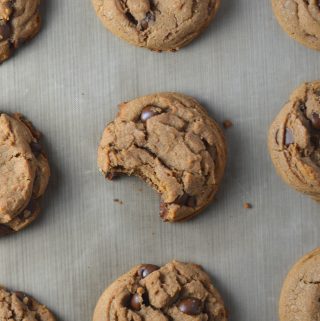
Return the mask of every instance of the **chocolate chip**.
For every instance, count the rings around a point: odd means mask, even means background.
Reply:
[[[36,142],[31,142],[30,145],[31,150],[35,157],[37,157],[41,154],[42,150],[42,147],[40,143]]]
[[[6,40],[9,38],[10,38],[11,33],[11,29],[9,25],[10,24],[0,24],[0,39],[1,41]]]
[[[181,300],[178,305],[179,310],[184,313],[190,315],[196,315],[201,314],[202,310],[202,301],[196,298],[186,298],[182,300]]]
[[[306,106],[304,102],[300,102],[299,106],[299,110],[302,112],[305,112],[306,110]]]
[[[184,193],[184,194],[178,197],[174,202],[174,203],[179,205],[191,207],[195,207],[197,203],[196,197],[194,196],[192,196],[186,193]]]
[[[138,293],[137,293],[133,295],[132,296],[130,302],[130,306],[133,310],[138,311],[141,309],[140,297]]]
[[[8,235],[13,233],[15,231],[12,229],[8,226],[4,224],[0,224],[0,237]]]
[[[311,136],[310,139],[311,144],[316,148],[318,148],[320,145],[320,140],[319,136]]]
[[[153,272],[159,269],[160,267],[156,265],[150,264],[146,264],[144,265],[139,269],[138,274],[141,278],[145,278],[146,277]]]
[[[137,25],[138,23],[134,16],[133,16],[128,10],[125,14],[127,18],[132,24]]]
[[[295,142],[294,141],[294,140],[292,131],[288,128],[286,128],[285,133],[285,145],[287,146]]]
[[[315,129],[320,130],[320,118],[318,113],[312,113],[311,120],[312,125]]]
[[[155,17],[153,13],[151,12],[147,12],[147,13],[144,19],[142,20],[141,20],[140,24],[140,28],[142,31],[146,30],[149,26],[149,22],[154,21],[155,19]]]
[[[142,111],[140,118],[142,122],[146,122],[149,119],[155,116],[156,115],[162,113],[153,106],[146,106]]]

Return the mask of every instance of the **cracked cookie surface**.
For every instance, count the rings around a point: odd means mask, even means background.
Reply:
[[[98,165],[102,173],[109,179],[120,173],[138,176],[151,185],[155,190],[161,194],[161,217],[166,221],[174,222],[188,219],[196,215],[211,202],[217,190],[223,176],[226,162],[226,146],[222,131],[215,121],[211,119],[201,105],[191,97],[175,93],[160,93],[142,97],[120,105],[118,115],[114,121],[108,124],[103,133],[98,150]]]
[[[100,298],[96,306],[93,318],[93,321],[182,321],[207,321],[211,320],[218,321],[227,321],[227,312],[221,297],[219,293],[212,284],[210,278],[201,266],[189,263],[185,263],[173,261],[161,267],[150,264],[142,264],[135,267],[111,284],[105,291]]]
[[[38,204],[38,200],[45,192],[48,182],[50,174],[50,168],[46,157],[39,142],[40,133],[36,131],[32,124],[19,114],[10,115],[2,113],[0,116],[0,236],[19,231],[31,223],[38,216],[40,209]]]
[[[48,310],[46,306],[40,304],[33,298],[22,292],[13,292],[6,289],[0,286],[0,320],[3,321],[55,321],[55,318],[52,313]]]
[[[140,47],[145,47],[155,51],[175,51],[189,43],[205,29],[214,17],[220,4],[220,0],[134,0],[93,0],[93,4],[97,14],[103,23],[111,32],[130,43]]]
[[[15,49],[17,49],[23,43],[33,38],[39,31],[41,22],[39,10],[40,0],[0,0],[0,63],[1,63],[11,57]]]
[[[272,160],[277,171],[284,180],[288,184],[297,190],[310,196],[315,200],[320,201],[320,81],[315,81],[308,83],[304,83],[292,93],[289,102],[285,105],[272,124],[269,133],[269,150]]]
[[[293,267],[288,274],[284,282],[280,297],[279,309],[280,321],[320,321],[320,247],[300,259]]]
[[[320,50],[320,4],[319,0],[272,0],[273,10],[282,28],[293,38],[309,48]]]

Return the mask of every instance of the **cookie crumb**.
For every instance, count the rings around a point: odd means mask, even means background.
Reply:
[[[252,209],[252,204],[251,204],[247,202],[246,201],[243,205],[243,208],[248,209]]]
[[[234,125],[233,124],[230,120],[224,120],[223,123],[223,127],[226,129],[230,128]]]
[[[123,205],[123,201],[120,200],[116,198],[112,200],[114,201],[114,202],[119,204],[122,205]]]

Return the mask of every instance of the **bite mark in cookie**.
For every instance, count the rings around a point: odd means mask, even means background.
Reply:
[[[98,165],[102,173],[108,178],[112,177],[118,173],[138,176],[148,183],[161,194],[160,213],[163,220],[173,222],[187,219],[197,214],[210,203],[216,193],[224,173],[226,158],[226,148],[222,131],[215,121],[211,119],[201,105],[193,99],[184,95],[173,93],[161,93],[138,98],[130,102],[120,105],[120,112],[114,121],[107,125],[102,136],[98,151]]]
[[[210,320],[221,321],[227,321],[227,314],[226,309],[219,293],[214,287],[209,277],[201,267],[195,264],[173,261],[152,271],[142,279],[140,272],[144,265],[137,266],[117,280],[107,288],[100,298],[94,311],[93,321],[109,321],[113,320],[117,317],[124,321],[130,320],[143,321],[177,321],[181,320],[206,321]]]
[[[116,35],[132,44],[141,47],[145,47],[155,51],[175,51],[189,43],[205,29],[214,17],[220,4],[220,0],[205,0],[201,1],[187,0],[181,0],[177,1],[165,0],[93,0],[94,7],[98,16],[107,28]]]
[[[316,81],[310,83],[306,83],[302,85],[293,92],[288,103],[283,108],[274,121],[271,126],[269,134],[269,151],[274,164],[277,170],[285,181],[290,185],[299,191],[309,195],[319,201],[320,199],[320,121],[319,117],[320,113],[320,82]]]

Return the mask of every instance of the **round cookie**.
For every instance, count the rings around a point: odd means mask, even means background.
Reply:
[[[318,248],[301,258],[293,267],[288,274],[284,282],[280,297],[279,310],[280,321],[315,321],[319,320],[320,312],[320,253],[320,248]]]
[[[220,321],[227,321],[227,314],[226,309],[220,295],[213,285],[209,277],[203,269],[198,265],[173,261],[161,267],[149,264],[138,265],[122,276],[108,287],[99,299],[94,312],[93,321],[131,320],[138,321],[177,321],[184,320],[205,321],[209,320]]]
[[[268,141],[269,145],[269,150],[274,166],[285,182],[297,190],[310,196],[315,200],[320,201],[320,81],[316,81],[303,84],[293,92],[289,100],[275,119],[270,128]]]
[[[101,171],[107,178],[112,179],[119,173],[138,176],[149,184],[162,195],[160,209],[162,219],[171,222],[189,219],[203,210],[212,200],[216,193],[224,173],[226,162],[226,146],[222,131],[215,121],[211,118],[199,103],[192,98],[181,94],[173,93],[159,93],[138,98],[120,105],[118,114],[115,120],[108,124],[103,133],[98,150],[98,165]]]
[[[31,39],[39,32],[41,23],[39,10],[40,0],[0,0],[0,63],[8,59],[21,44]]]
[[[306,46],[313,49],[320,50],[320,4],[319,0],[272,0],[273,10],[281,27],[289,34],[289,36]]]
[[[214,17],[220,4],[220,0],[205,0],[199,1],[185,0],[93,0],[93,4],[97,14],[103,23],[111,32],[130,43],[140,47],[145,47],[155,51],[175,51],[189,43],[201,33],[209,24]]]
[[[0,286],[0,321],[5,321],[55,321],[56,319],[46,306],[40,304],[33,298],[22,292],[12,292]]]
[[[45,192],[48,182],[50,174],[50,168],[46,157],[39,142],[40,133],[36,131],[29,121],[18,114],[10,115],[2,113],[0,115],[0,236],[19,231],[31,223],[38,216],[40,209],[38,204],[38,200]]]

